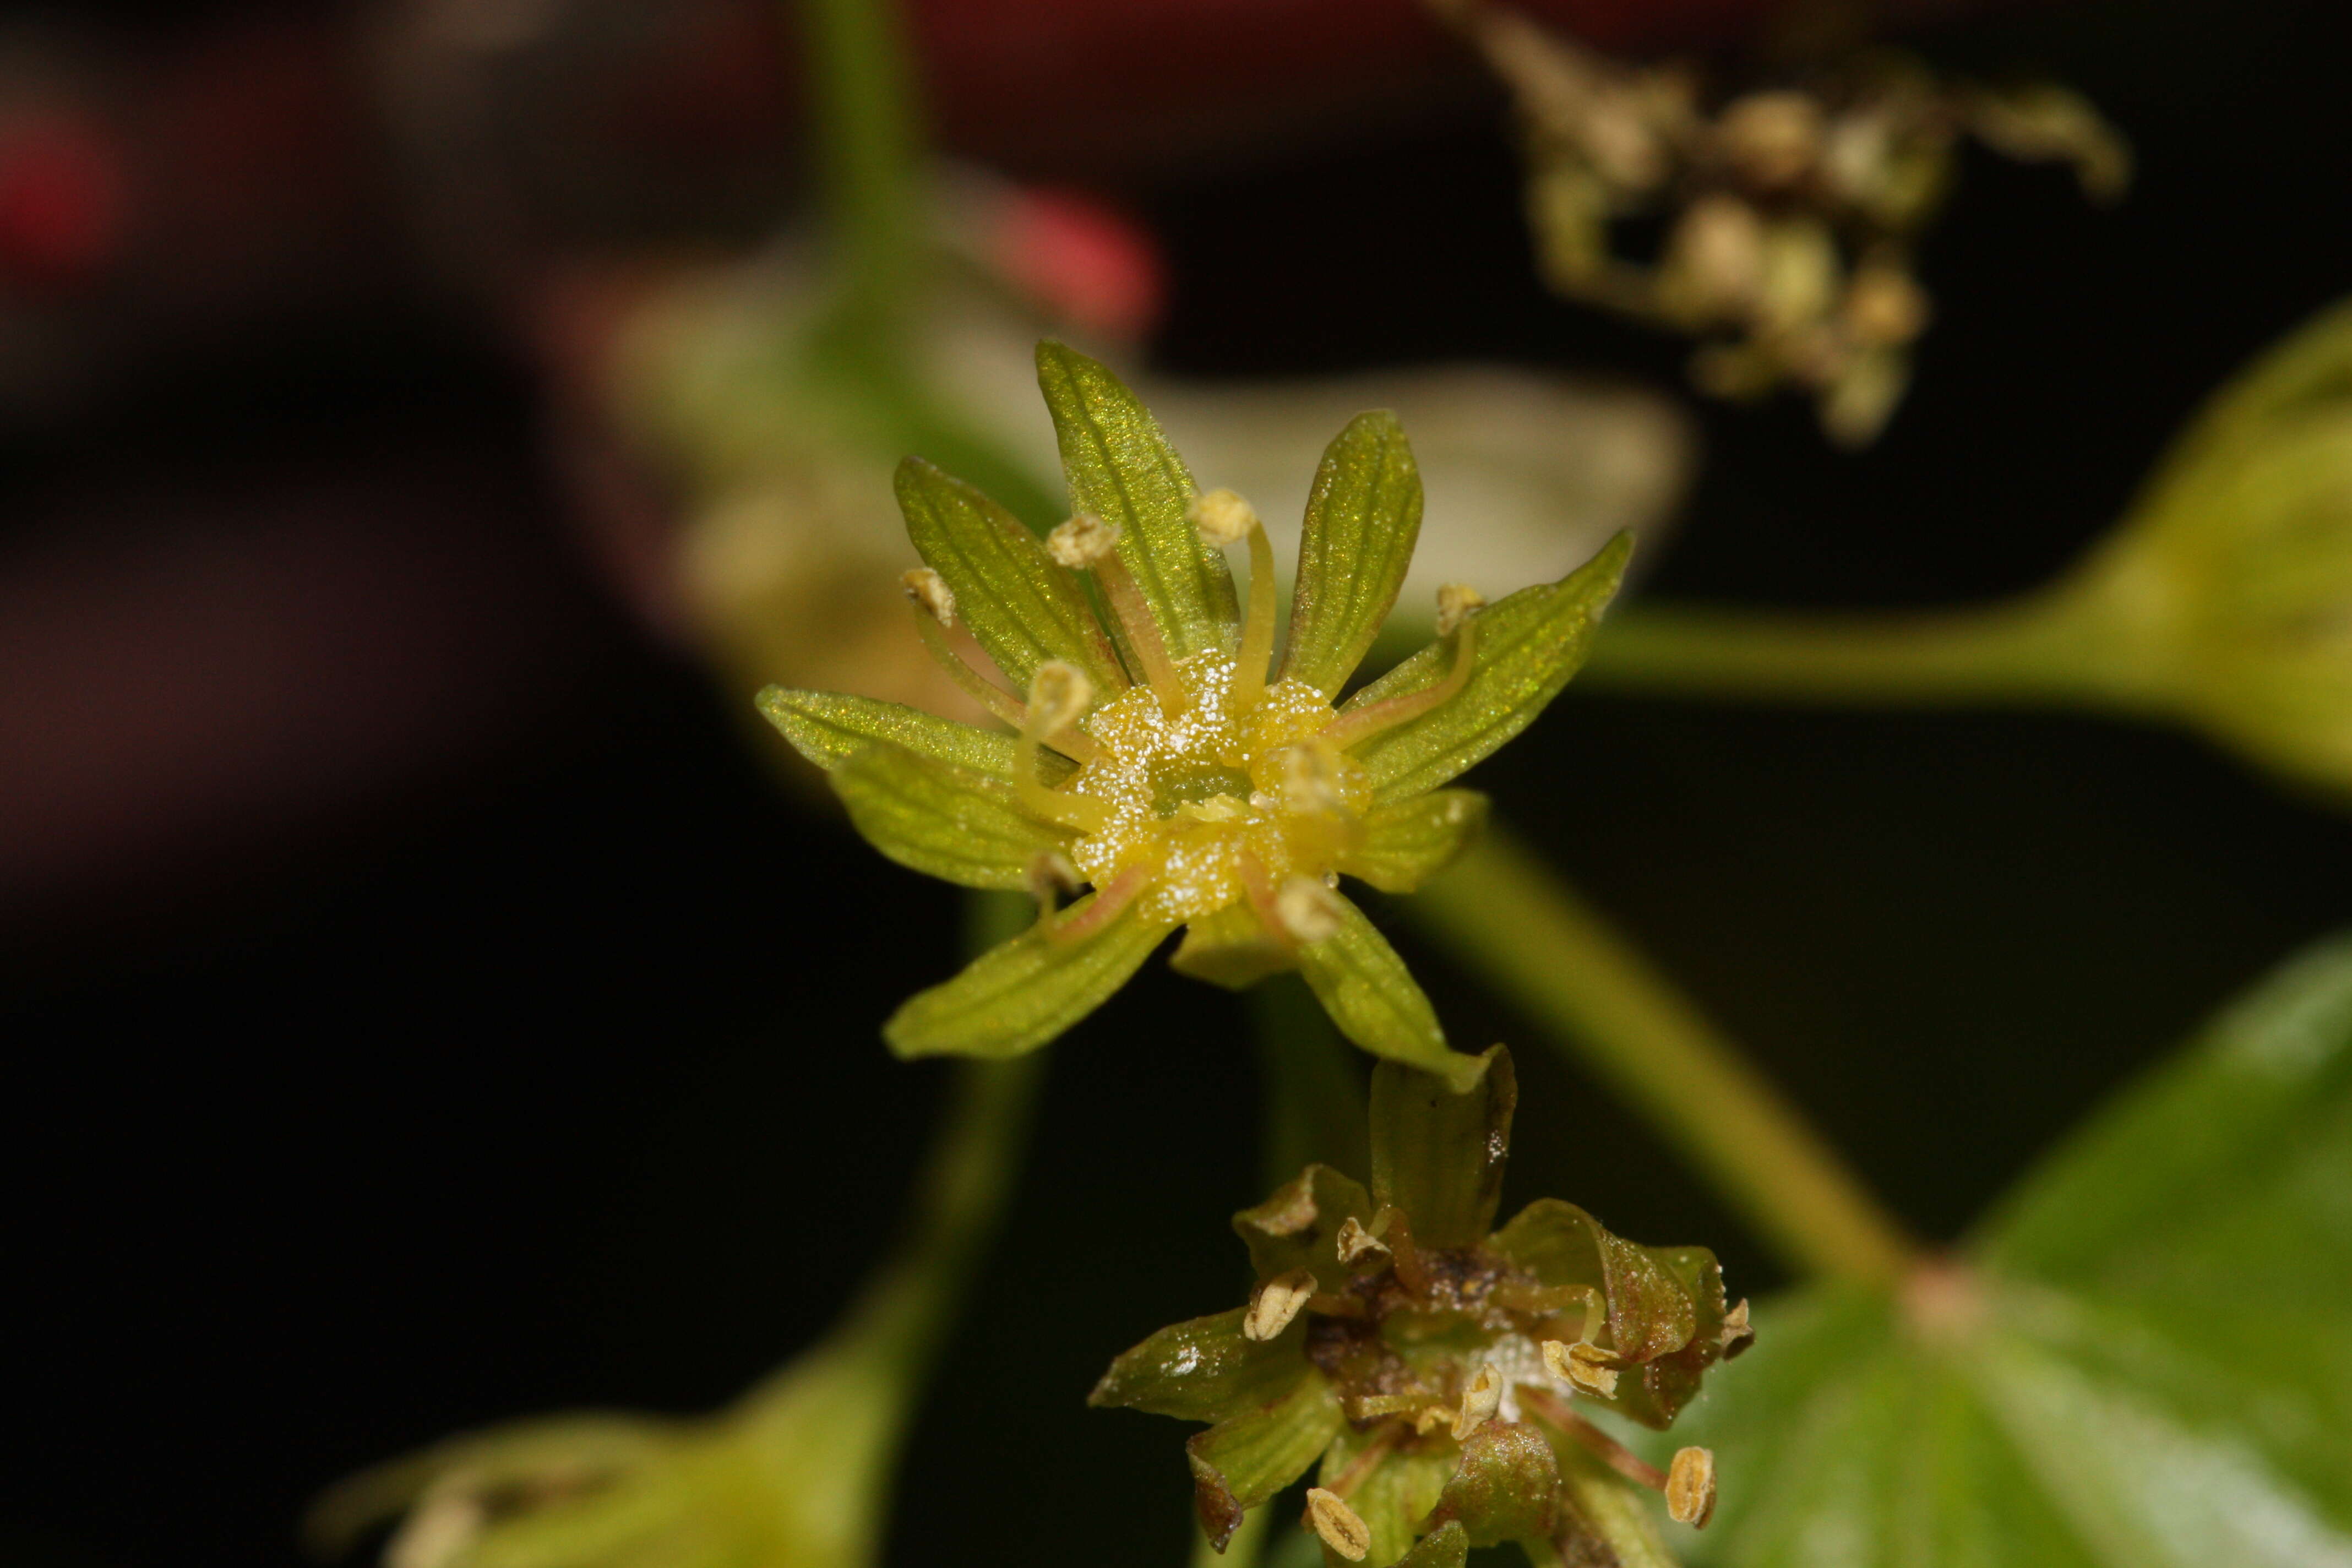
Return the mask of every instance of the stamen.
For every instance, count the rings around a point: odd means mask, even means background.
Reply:
[[[1057,525],[1046,537],[1047,552],[1058,563],[1070,569],[1092,571],[1127,645],[1142,668],[1140,672],[1160,698],[1163,712],[1172,717],[1183,710],[1189,700],[1168,655],[1156,621],[1127,566],[1115,552],[1119,531],[1114,525],[1092,514],[1080,513]]]
[[[947,642],[944,632],[956,625],[956,600],[950,589],[939,574],[926,567],[907,571],[902,579],[908,596],[915,608],[918,631],[929,653],[957,686],[1007,724],[1019,728],[1024,721],[1023,704],[974,670]]]
[[[1364,1478],[1379,1464],[1403,1436],[1404,1429],[1401,1423],[1388,1423],[1376,1436],[1360,1449],[1339,1475],[1332,1479],[1328,1487],[1320,1489],[1328,1494],[1343,1500],[1349,1497]]]
[[[1343,1266],[1352,1268],[1360,1260],[1370,1259],[1370,1268],[1374,1269],[1388,1265],[1392,1256],[1389,1247],[1351,1215],[1343,1220],[1337,1236],[1337,1256]]]
[[[1311,1269],[1298,1268],[1261,1283],[1255,1290],[1242,1325],[1244,1339],[1263,1342],[1276,1338],[1303,1310],[1316,1292],[1318,1284]]]
[[[1033,677],[1030,697],[1016,746],[1014,788],[1022,806],[1042,820],[1085,834],[1097,833],[1111,821],[1113,807],[1097,797],[1047,787],[1038,774],[1039,744],[1061,740],[1056,749],[1072,749],[1081,742],[1091,752],[1093,743],[1074,728],[1093,698],[1092,684],[1081,670],[1063,660],[1048,659],[1040,665]]]
[[[1719,1337],[1723,1360],[1728,1362],[1745,1352],[1755,1341],[1755,1331],[1750,1323],[1748,1300],[1743,1298],[1726,1314]]]
[[[1282,930],[1296,942],[1306,944],[1320,942],[1338,934],[1345,920],[1337,895],[1319,879],[1303,875],[1288,878],[1275,898],[1275,910]]]
[[[1452,1434],[1456,1442],[1462,1441],[1499,1410],[1504,1377],[1496,1363],[1488,1363],[1482,1366],[1464,1393]]]
[[[1308,1519],[1318,1535],[1333,1552],[1351,1562],[1360,1562],[1368,1553],[1371,1540],[1370,1529],[1343,1499],[1332,1491],[1318,1487],[1309,1489],[1307,1495]]]
[[[1132,866],[1116,875],[1108,884],[1099,887],[1084,913],[1065,918],[1050,931],[1054,940],[1062,942],[1087,937],[1118,916],[1153,880],[1149,867]]]
[[[1271,545],[1258,515],[1245,500],[1231,489],[1220,489],[1194,498],[1190,515],[1205,540],[1220,548],[1245,539],[1249,548],[1250,568],[1243,637],[1231,689],[1234,711],[1247,711],[1261,701],[1272,658],[1276,612],[1276,567]]]
[[[1664,1492],[1669,1479],[1666,1473],[1647,1463],[1576,1412],[1559,1396],[1538,1385],[1522,1384],[1517,1392],[1521,1409],[1582,1446],[1621,1475],[1649,1489]]]
[[[1601,1399],[1613,1399],[1619,1374],[1617,1369],[1609,1364],[1606,1354],[1590,1343],[1547,1341],[1540,1347],[1545,1366],[1553,1375],[1580,1391]]]
[[[1437,593],[1438,613],[1436,626],[1440,637],[1452,635],[1469,616],[1486,604],[1485,596],[1474,588],[1458,583],[1441,585]]]
[[[1686,1446],[1675,1455],[1664,1491],[1669,1514],[1675,1521],[1703,1529],[1712,1516],[1717,1498],[1715,1462],[1710,1449]]]
[[[1445,677],[1431,685],[1344,714],[1323,731],[1323,739],[1342,750],[1429,712],[1459,693],[1468,682],[1475,664],[1476,606],[1484,602],[1471,590],[1451,585],[1440,593],[1440,632],[1453,643],[1452,661]],[[1448,594],[1468,595],[1449,602]]]
[[[1083,884],[1075,867],[1060,851],[1046,850],[1033,857],[1024,874],[1025,889],[1038,902],[1038,924],[1048,925],[1058,911],[1060,900],[1076,894]]]

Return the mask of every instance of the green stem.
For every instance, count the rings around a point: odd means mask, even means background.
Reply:
[[[808,79],[815,108],[815,142],[830,232],[841,331],[887,333],[911,288],[921,242],[920,121],[901,16],[893,0],[797,0],[808,57]]]
[[[1922,704],[2077,703],[2140,708],[2153,704],[2149,666],[2099,613],[2099,596],[2063,589],[1981,609],[1929,615],[1798,615],[1636,605],[1611,617],[1594,643],[1584,678],[1612,687],[1838,702]]]
[[[1700,1170],[1785,1260],[1801,1269],[1883,1283],[1901,1276],[1916,1255],[1916,1245],[1784,1098],[1647,961],[1505,833],[1492,828],[1454,868],[1399,906],[1551,1033],[1555,1043],[1623,1094]]]

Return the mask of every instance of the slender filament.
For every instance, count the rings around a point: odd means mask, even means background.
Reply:
[[[1460,693],[1475,669],[1476,617],[1466,618],[1452,635],[1453,657],[1447,674],[1433,684],[1347,712],[1324,731],[1324,739],[1342,750],[1424,715]]]
[[[935,617],[919,606],[913,611],[919,635],[932,657],[957,685],[1002,721],[1018,729],[1025,721],[1025,704],[979,675],[948,643],[942,627]]]
[[[1234,711],[1240,712],[1255,706],[1262,697],[1272,657],[1276,627],[1276,571],[1272,547],[1263,526],[1253,526],[1247,534],[1250,562],[1247,606],[1238,662],[1231,688]]]
[[[1154,616],[1127,566],[1116,553],[1108,553],[1091,565],[1127,645],[1142,667],[1141,673],[1159,697],[1163,712],[1171,717],[1184,710],[1190,700],[1176,674]]]

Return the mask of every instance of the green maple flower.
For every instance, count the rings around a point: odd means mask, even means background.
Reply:
[[[1465,1547],[1518,1542],[1536,1563],[1647,1568],[1669,1563],[1635,1486],[1664,1491],[1671,1518],[1703,1526],[1715,1497],[1712,1455],[1686,1447],[1663,1474],[1622,1447],[1572,1408],[1581,1399],[1662,1430],[1696,1394],[1707,1368],[1751,1342],[1745,1301],[1727,1309],[1718,1264],[1707,1249],[1643,1247],[1613,1237],[1579,1207],[1540,1199],[1493,1231],[1517,1091],[1508,1056],[1499,1046],[1476,1059],[1472,1087],[1458,1094],[1433,1077],[1384,1062],[1372,1077],[1370,1190],[1328,1166],[1314,1165],[1267,1201],[1234,1217],[1258,1278],[1246,1306],[1163,1329],[1115,1361],[1089,1401],[1213,1424],[1187,1443],[1201,1525],[1220,1552],[1244,1517],[1321,1463],[1307,1521],[1325,1541],[1327,1566],[1459,1568]]]
[[[1012,1056],[1045,1043],[1100,1005],[1179,927],[1188,931],[1172,962],[1181,972],[1234,988],[1297,967],[1343,1032],[1365,1049],[1466,1079],[1471,1059],[1450,1051],[1432,1008],[1391,947],[1336,884],[1346,874],[1385,891],[1407,891],[1454,858],[1484,818],[1483,796],[1441,787],[1524,729],[1580,665],[1596,619],[1615,591],[1631,547],[1623,535],[1569,577],[1487,605],[1465,588],[1442,591],[1439,640],[1342,702],[1339,698],[1393,605],[1419,532],[1423,494],[1409,445],[1392,415],[1360,415],[1328,447],[1309,499],[1286,643],[1276,666],[1276,584],[1271,546],[1249,505],[1227,490],[1202,494],[1151,416],[1104,365],[1050,342],[1038,347],[1039,381],[1058,434],[1074,515],[1042,541],[984,494],[915,458],[900,464],[897,493],[923,569],[907,574],[919,630],[945,668],[1013,732],[987,731],[893,703],[769,688],[760,706],[802,753],[826,770],[855,826],[890,859],[967,887],[1033,889],[1045,906],[1037,925],[899,1008],[884,1033],[900,1055]],[[946,638],[959,621],[1023,696],[1015,697],[964,664]],[[1222,549],[1245,542],[1251,563],[1245,608]],[[1052,890],[1092,889],[1056,911]]]

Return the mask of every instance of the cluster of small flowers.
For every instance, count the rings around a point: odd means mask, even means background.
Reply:
[[[1867,445],[1885,425],[1908,384],[1910,347],[1930,321],[1930,302],[1911,270],[1911,250],[1948,186],[1963,136],[2016,160],[2071,162],[2086,195],[2104,201],[2119,195],[2130,178],[2129,149],[2079,94],[2048,84],[2005,91],[1943,82],[1916,60],[1878,55],[1819,85],[1749,91],[1709,111],[1693,72],[1680,66],[1634,67],[1609,59],[1506,8],[1463,0],[1443,5],[1511,90],[1527,136],[1529,216],[1547,284],[1565,296],[1670,326],[1706,340],[1693,360],[1693,379],[1711,395],[1745,399],[1790,384],[1814,395],[1826,433],[1844,445]],[[1654,264],[1620,256],[1612,222],[1631,216],[1664,216],[1666,237]]]

